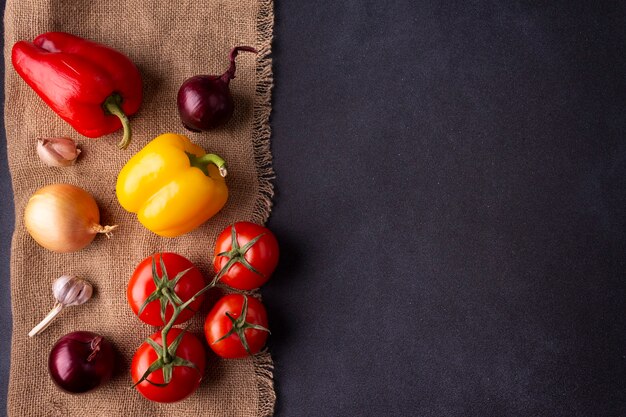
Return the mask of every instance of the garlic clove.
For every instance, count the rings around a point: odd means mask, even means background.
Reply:
[[[63,167],[73,165],[81,152],[81,150],[77,148],[76,142],[72,139],[67,137],[58,137],[54,138],[38,138],[37,151],[40,159],[48,166],[55,167]]]

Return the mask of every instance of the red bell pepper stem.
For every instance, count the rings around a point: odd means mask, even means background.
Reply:
[[[132,137],[132,133],[129,120],[128,118],[121,108],[121,97],[117,94],[112,94],[107,98],[103,104],[104,109],[111,114],[117,116],[122,124],[123,128],[123,136],[122,140],[117,144],[118,148],[123,149],[127,148],[130,143]]]

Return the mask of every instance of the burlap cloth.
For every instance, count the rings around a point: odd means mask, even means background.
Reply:
[[[185,401],[167,405],[151,403],[130,387],[129,366],[133,353],[146,337],[158,330],[139,321],[126,303],[125,290],[130,274],[141,260],[158,251],[173,251],[184,255],[201,268],[207,278],[213,275],[209,264],[216,234],[234,220],[250,220],[262,223],[268,218],[272,193],[269,139],[270,90],[272,85],[270,50],[273,25],[273,0],[147,1],[7,0],[5,16],[5,114],[8,155],[15,200],[16,220],[11,253],[11,287],[13,326],[8,408],[9,416],[271,416],[275,400],[272,379],[272,359],[267,352],[253,359],[225,361],[209,352],[206,373],[199,389]],[[10,59],[11,46],[19,39],[31,40],[45,31],[65,31],[109,45],[127,54],[141,70],[144,84],[144,101],[138,114],[131,118],[135,139],[125,152],[115,147],[122,131],[96,140],[81,137],[46,106],[13,70]],[[223,156],[229,164],[229,200],[223,211],[193,233],[174,239],[161,238],[144,229],[135,218],[120,207],[115,196],[116,175],[126,161],[151,139],[166,131],[184,133],[207,150]],[[55,254],[39,247],[25,231],[22,215],[29,196],[40,187],[55,183],[73,183],[92,193],[101,208],[102,224],[119,224],[111,240],[99,235],[89,247],[73,254]],[[76,329],[98,332],[116,344],[119,361],[113,380],[92,392],[76,397],[59,391],[47,374],[48,352],[59,337]],[[220,74],[228,67],[228,51],[234,45],[257,46],[261,54],[239,54],[237,78],[230,83],[237,105],[233,119],[225,128],[209,133],[194,134],[183,130],[176,111],[176,92],[184,78],[198,74]],[[49,329],[37,337],[27,338],[27,333],[54,305],[50,285],[55,278],[69,272],[92,281],[96,295],[85,305],[65,309]],[[36,137],[67,136],[77,139],[83,151],[78,164],[69,168],[46,168],[35,154]],[[201,325],[209,306],[206,302],[203,310],[194,317],[191,331],[202,338]]]

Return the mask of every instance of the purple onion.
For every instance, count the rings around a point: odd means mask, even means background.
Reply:
[[[229,89],[229,81],[235,77],[235,59],[239,51],[257,52],[253,47],[239,46],[232,49],[229,54],[230,66],[223,75],[200,75],[189,78],[183,82],[178,92],[177,103],[179,114],[184,127],[195,132],[208,130],[224,124],[232,117],[234,106],[233,99]]]
[[[84,393],[97,387],[111,378],[114,368],[115,362],[113,346],[101,336],[94,333],[83,331],[76,331],[68,334],[60,338],[50,352],[48,364],[50,374],[54,382],[62,389],[70,393]]]

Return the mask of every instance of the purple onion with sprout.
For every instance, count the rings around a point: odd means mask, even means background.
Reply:
[[[234,108],[233,99],[229,87],[230,80],[235,78],[235,59],[239,51],[244,51],[257,53],[256,49],[246,46],[233,47],[229,54],[230,66],[222,75],[200,75],[189,78],[183,82],[178,92],[177,103],[179,114],[184,127],[194,132],[205,131],[222,125],[229,121],[232,116]]]
[[[92,390],[110,379],[113,373],[115,362],[113,346],[101,336],[94,333],[83,331],[76,331],[68,334],[60,338],[50,352],[48,364],[50,375],[57,386],[70,393],[82,393]]]

